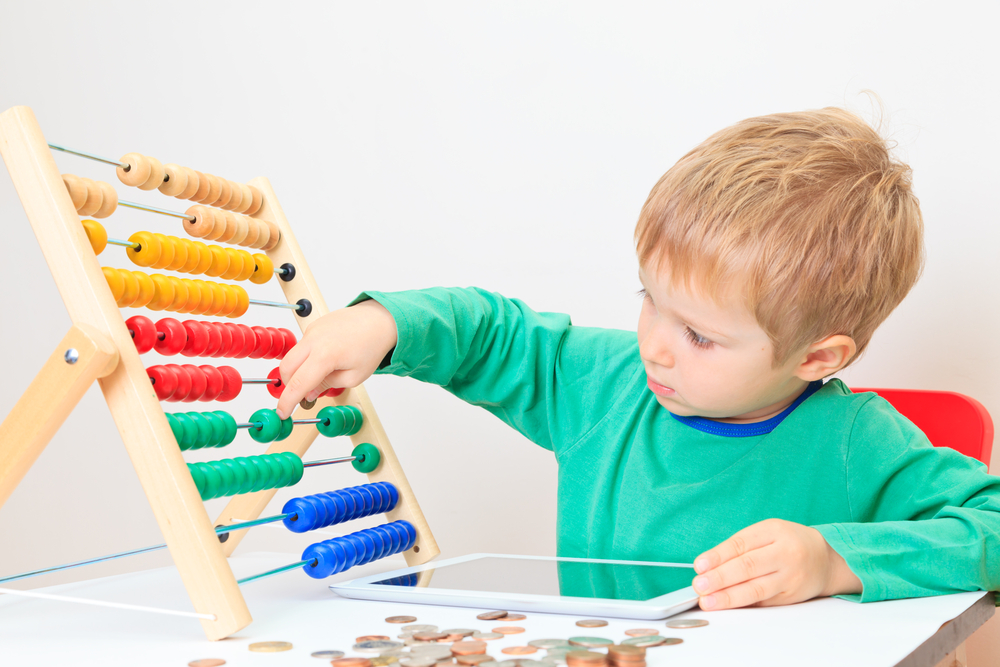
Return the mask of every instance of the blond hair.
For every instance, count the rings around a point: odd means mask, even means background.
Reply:
[[[923,225],[918,201],[912,192],[910,167],[892,159],[885,141],[859,117],[843,109],[829,108],[815,111],[771,115],[748,119],[716,133],[677,162],[657,183],[643,206],[635,232],[637,255],[644,270],[668,271],[671,284],[694,287],[720,303],[735,292],[773,342],[775,366],[784,363],[794,353],[835,333],[850,336],[858,346],[855,361],[866,348],[874,332],[915,284],[923,267]]]

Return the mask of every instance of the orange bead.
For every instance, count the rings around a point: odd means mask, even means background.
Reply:
[[[88,238],[88,240],[96,255],[101,254],[107,245],[107,233],[105,228],[99,223],[90,219],[81,221]]]
[[[215,223],[212,232],[205,236],[205,240],[216,241],[226,235],[228,224],[225,216],[225,212],[211,208]]]
[[[226,306],[227,294],[223,284],[205,281],[212,292],[213,298],[212,305],[206,314],[215,316],[220,313]]]
[[[105,218],[114,213],[118,205],[118,198],[116,190],[111,184],[101,181],[95,183],[102,193],[102,205],[93,215],[97,218]]]
[[[181,279],[174,276],[167,276],[167,278],[172,285],[174,290],[174,297],[171,303],[165,310],[176,312],[181,310],[187,305],[189,297],[188,288]]]
[[[242,203],[243,193],[238,184],[230,181],[227,181],[229,185],[231,193],[230,199],[223,208],[229,211],[234,211],[239,209]]]
[[[243,270],[243,257],[236,248],[225,248],[224,251],[229,257],[230,261],[229,266],[225,272],[221,274],[221,278],[228,280],[235,280],[237,276],[241,274]]]
[[[230,211],[222,211],[218,213],[225,221],[225,228],[223,233],[216,239],[224,243],[234,243],[232,240],[239,230],[239,223],[236,214]]]
[[[178,271],[184,273],[192,274],[200,261],[200,250],[196,244],[201,243],[183,239],[178,239],[185,245],[187,261]]]
[[[78,176],[71,174],[63,174],[62,179],[70,196],[74,208],[78,211],[83,207],[87,199],[87,190],[86,186]]]
[[[219,208],[226,208],[232,197],[232,190],[231,183],[227,180],[219,177],[220,193],[218,198],[213,205]]]
[[[186,173],[187,183],[185,189],[175,196],[179,199],[192,200],[199,189],[200,185],[200,180],[197,171],[186,167],[180,168]]]
[[[252,256],[255,264],[255,271],[249,280],[256,284],[264,284],[268,282],[274,274],[274,270],[273,263],[267,255],[258,253]]]
[[[142,190],[151,190],[159,188],[163,183],[165,173],[163,165],[155,158],[146,155],[147,160],[150,165],[150,175],[144,183],[137,186]]]
[[[202,203],[206,205],[213,206],[218,200],[221,194],[221,183],[219,178],[211,174],[204,174],[209,183],[209,191]]]
[[[101,208],[103,201],[103,192],[92,179],[85,178],[80,179],[86,189],[87,193],[87,198],[83,206],[78,209],[79,215],[92,215]]]
[[[164,195],[176,197],[188,187],[188,174],[186,170],[178,165],[170,163],[163,166],[165,174],[164,181],[158,186],[158,190]]]
[[[239,244],[245,247],[254,247],[260,233],[260,227],[257,220],[247,216],[243,216],[243,220],[247,223],[248,229],[244,240]]]
[[[233,286],[233,289],[236,294],[237,302],[235,308],[226,317],[235,318],[242,316],[247,310],[249,306],[249,297],[247,291],[240,286]]]
[[[248,251],[239,248],[238,252],[243,260],[242,271],[236,276],[235,280],[240,281],[244,281],[249,279],[253,276],[256,269],[256,264],[254,259]]]
[[[184,226],[185,232],[191,236],[198,238],[204,238],[215,228],[215,219],[213,210],[203,205],[193,205],[187,209],[186,214],[190,216],[194,216],[196,220],[184,220]]]
[[[150,164],[146,157],[137,153],[128,153],[120,158],[119,162],[129,165],[128,171],[121,167],[117,167],[117,174],[121,182],[126,185],[133,186],[138,186],[145,183],[149,178],[151,169]]]
[[[200,292],[200,298],[197,308],[192,311],[193,314],[202,315],[211,310],[215,296],[208,282],[201,280],[195,280],[191,281],[198,285]]]
[[[187,289],[188,298],[187,303],[177,312],[190,313],[197,309],[201,300],[201,288],[197,281],[189,279],[180,279]]]
[[[141,231],[133,234],[129,237],[128,241],[139,245],[138,249],[132,247],[126,248],[127,257],[135,264],[142,267],[151,267],[159,262],[162,252],[162,245],[159,239],[157,239],[153,233],[146,231]]]
[[[227,316],[236,309],[238,297],[236,291],[236,287],[232,285],[223,284],[219,285],[222,289],[225,296],[223,308],[215,314],[219,316]]]
[[[248,186],[251,191],[252,197],[252,202],[250,207],[243,212],[247,215],[251,216],[258,212],[262,206],[263,200],[262,194],[260,190],[253,185]]]
[[[208,197],[211,186],[206,174],[196,171],[198,178],[199,186],[194,195],[188,199],[201,203]]]
[[[172,262],[166,268],[171,271],[180,271],[186,264],[188,260],[188,246],[186,240],[171,236],[167,237],[168,242],[173,248],[174,257]]]
[[[236,213],[245,213],[249,209],[253,202],[253,195],[250,187],[245,184],[238,183],[236,184],[241,191],[241,201],[240,206],[233,209]]]
[[[252,224],[256,224],[258,231],[257,239],[248,246],[255,249],[261,249],[267,244],[270,238],[270,227],[262,220],[256,219],[252,219]]]
[[[167,237],[167,236],[160,233],[153,233],[154,238],[160,243],[161,253],[159,259],[150,267],[156,269],[163,269],[168,267],[173,263],[174,257],[174,247]]]
[[[122,296],[118,301],[119,307],[131,307],[137,299],[139,294],[139,284],[137,279],[130,270],[118,269],[124,281],[124,291]]]
[[[174,290],[173,285],[166,276],[159,274],[153,274],[151,277],[155,285],[154,298],[147,306],[150,310],[159,311],[163,310],[169,306],[173,301],[174,297]]]
[[[230,257],[226,254],[225,249],[220,246],[213,245],[208,247],[212,257],[210,268],[206,271],[206,275],[213,277],[218,277],[222,275],[228,270],[230,262]]]
[[[197,275],[204,275],[211,265],[212,259],[212,255],[209,249],[209,246],[199,241],[192,242],[197,248],[199,255],[198,263],[195,268],[191,273]]]
[[[234,231],[232,236],[228,242],[237,245],[245,245],[245,240],[249,231],[250,225],[247,216],[237,213],[231,213],[234,223]]]
[[[114,300],[117,302],[123,295],[125,289],[124,280],[116,268],[110,267],[102,267],[102,272],[104,275]]]
[[[137,280],[139,288],[137,297],[133,304],[134,308],[144,307],[155,297],[155,284],[149,275],[140,271],[131,271]]]

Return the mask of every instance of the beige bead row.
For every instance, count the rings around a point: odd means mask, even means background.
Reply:
[[[258,249],[270,250],[276,246],[280,240],[280,231],[275,222],[254,218],[231,211],[222,211],[203,205],[193,205],[185,213],[196,218],[184,222],[184,229],[190,236]]]
[[[91,216],[98,218],[105,218],[113,214],[118,205],[118,196],[116,190],[111,184],[69,174],[63,174],[62,179],[67,188],[74,206],[80,215]]]
[[[128,153],[118,160],[130,166],[127,171],[121,167],[117,168],[117,174],[122,183],[145,190],[159,189],[163,194],[249,215],[256,213],[262,205],[262,193],[255,187],[235,182],[174,164],[163,165],[155,158],[135,153]]]

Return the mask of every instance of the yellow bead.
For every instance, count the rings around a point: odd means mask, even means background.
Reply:
[[[194,280],[200,290],[200,298],[198,306],[192,313],[198,315],[203,315],[210,311],[213,306],[215,295],[209,282],[202,280]]]
[[[199,256],[198,263],[195,268],[191,273],[197,275],[204,275],[211,265],[212,259],[212,255],[207,244],[200,241],[193,241],[194,246],[197,248]]]
[[[140,271],[131,271],[137,280],[139,288],[138,295],[132,307],[145,307],[153,298],[155,294],[155,285],[149,275]]]
[[[159,233],[152,234],[160,244],[161,253],[159,259],[150,267],[157,269],[164,269],[168,267],[173,263],[174,255],[174,246],[170,243],[168,238],[164,235]]]
[[[268,282],[274,274],[273,263],[267,255],[260,253],[252,255],[256,266],[254,274],[250,278],[251,282],[258,284],[264,284]]]
[[[94,220],[84,219],[82,224],[87,235],[89,241],[94,251],[95,255],[101,254],[106,247],[108,238],[106,230],[100,223]]]
[[[110,267],[102,267],[102,271],[105,277],[114,300],[117,302],[123,295],[125,289],[124,280],[116,268]]]
[[[243,267],[244,259],[237,249],[233,248],[225,248],[225,252],[229,256],[230,262],[228,269],[221,275],[222,278],[228,280],[235,280],[239,274],[243,273]]]
[[[139,291],[139,284],[137,279],[130,270],[118,269],[124,281],[124,291],[122,296],[118,301],[119,307],[132,307],[138,297]]]
[[[173,276],[168,276],[167,278],[174,288],[174,297],[171,303],[165,310],[175,312],[180,311],[186,307],[189,296],[187,287],[181,279]]]
[[[181,271],[187,262],[188,258],[188,247],[184,239],[168,235],[167,239],[169,244],[173,246],[174,257],[172,262],[166,268],[172,271]]]
[[[151,277],[155,286],[154,298],[147,306],[150,310],[159,311],[166,309],[173,301],[174,297],[174,290],[173,285],[166,276],[159,274],[153,274]]]
[[[242,271],[236,276],[235,280],[240,281],[244,281],[249,279],[253,276],[256,269],[256,263],[252,256],[248,251],[241,249],[237,250],[243,260]]]
[[[194,272],[200,260],[200,251],[193,241],[186,239],[177,239],[184,244],[187,259],[185,263],[178,271],[180,272],[189,274]]]
[[[129,242],[140,245],[138,250],[132,247],[127,248],[126,253],[130,260],[138,266],[145,267],[151,267],[159,261],[162,253],[161,243],[151,232],[145,231],[141,231],[133,234],[128,238]]]
[[[230,259],[222,246],[210,245],[209,249],[212,258],[210,268],[205,272],[207,276],[215,277],[219,277],[228,270]]]
[[[180,279],[187,289],[188,298],[187,303],[177,312],[190,313],[197,309],[201,300],[201,289],[197,281],[186,279]]]
[[[225,286],[219,283],[209,282],[205,281],[212,293],[213,299],[211,307],[206,313],[213,316],[217,315],[225,308],[227,297]]]
[[[247,311],[249,304],[249,297],[245,289],[240,286],[233,286],[237,299],[236,307],[226,317],[235,318],[242,316]]]

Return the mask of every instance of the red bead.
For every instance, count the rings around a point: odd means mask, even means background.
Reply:
[[[213,323],[212,325],[219,333],[221,337],[221,345],[219,349],[215,354],[210,356],[217,357],[222,357],[227,356],[233,344],[233,335],[231,329],[223,323]]]
[[[217,400],[223,391],[224,383],[224,377],[218,368],[208,365],[204,365],[199,367],[206,379],[207,385],[201,400],[206,401],[212,401]]]
[[[217,327],[216,327],[211,323],[205,323],[205,326],[208,332],[209,342],[203,356],[214,357],[221,347],[222,341],[221,335]]]
[[[204,398],[207,388],[207,378],[205,373],[198,366],[192,365],[184,365],[180,368],[189,375],[191,382],[191,388],[190,392],[186,398],[182,399],[186,402],[192,402],[200,400],[209,400]]]
[[[280,398],[285,387],[280,377],[279,367],[276,367],[266,376],[270,379],[276,380],[276,383],[268,384],[267,387],[268,392],[275,398]]]
[[[245,340],[245,335],[242,329],[235,323],[222,323],[231,333],[231,344],[230,348],[224,356],[228,358],[236,358],[242,351]]]
[[[173,402],[183,401],[190,395],[192,388],[192,378],[188,372],[180,365],[171,364],[166,366],[174,372],[177,378],[177,385],[175,391],[167,400]]]
[[[331,388],[322,394],[322,396],[336,397],[342,394],[345,390],[345,388]]]
[[[192,320],[186,320],[183,324],[188,336],[187,344],[181,354],[188,357],[193,357],[202,356],[208,346],[209,338],[208,331],[204,323]]]
[[[160,401],[164,401],[169,400],[177,388],[178,380],[175,372],[167,366],[161,365],[150,366],[146,369],[148,377],[150,378],[157,396]]]
[[[248,325],[242,324],[238,324],[239,327],[244,334],[244,345],[239,355],[234,355],[240,358],[246,358],[250,356],[257,346],[257,338],[256,334]]]
[[[285,328],[281,328],[277,330],[281,332],[283,339],[283,348],[281,354],[276,358],[283,359],[286,353],[295,346],[298,342],[293,332]]]
[[[256,346],[248,357],[254,359],[263,358],[271,348],[271,341],[272,337],[270,332],[265,328],[260,326],[251,327],[256,337]]]
[[[127,327],[131,332],[132,337],[137,350],[141,354],[148,352],[152,349],[157,341],[157,333],[156,328],[151,319],[144,316],[137,315],[130,318],[125,322]]]
[[[217,400],[222,401],[229,401],[238,396],[242,388],[242,378],[234,367],[226,366],[221,366],[217,368],[223,376],[223,389]]]
[[[164,338],[155,342],[154,347],[157,352],[165,356],[173,356],[181,352],[185,347],[187,343],[187,333],[185,328],[180,321],[173,318],[162,318],[156,324],[156,332],[164,334]]]
[[[264,356],[265,359],[275,359],[283,356],[284,344],[284,337],[278,329],[271,327],[267,327],[268,332],[272,335],[271,344],[269,351]]]

